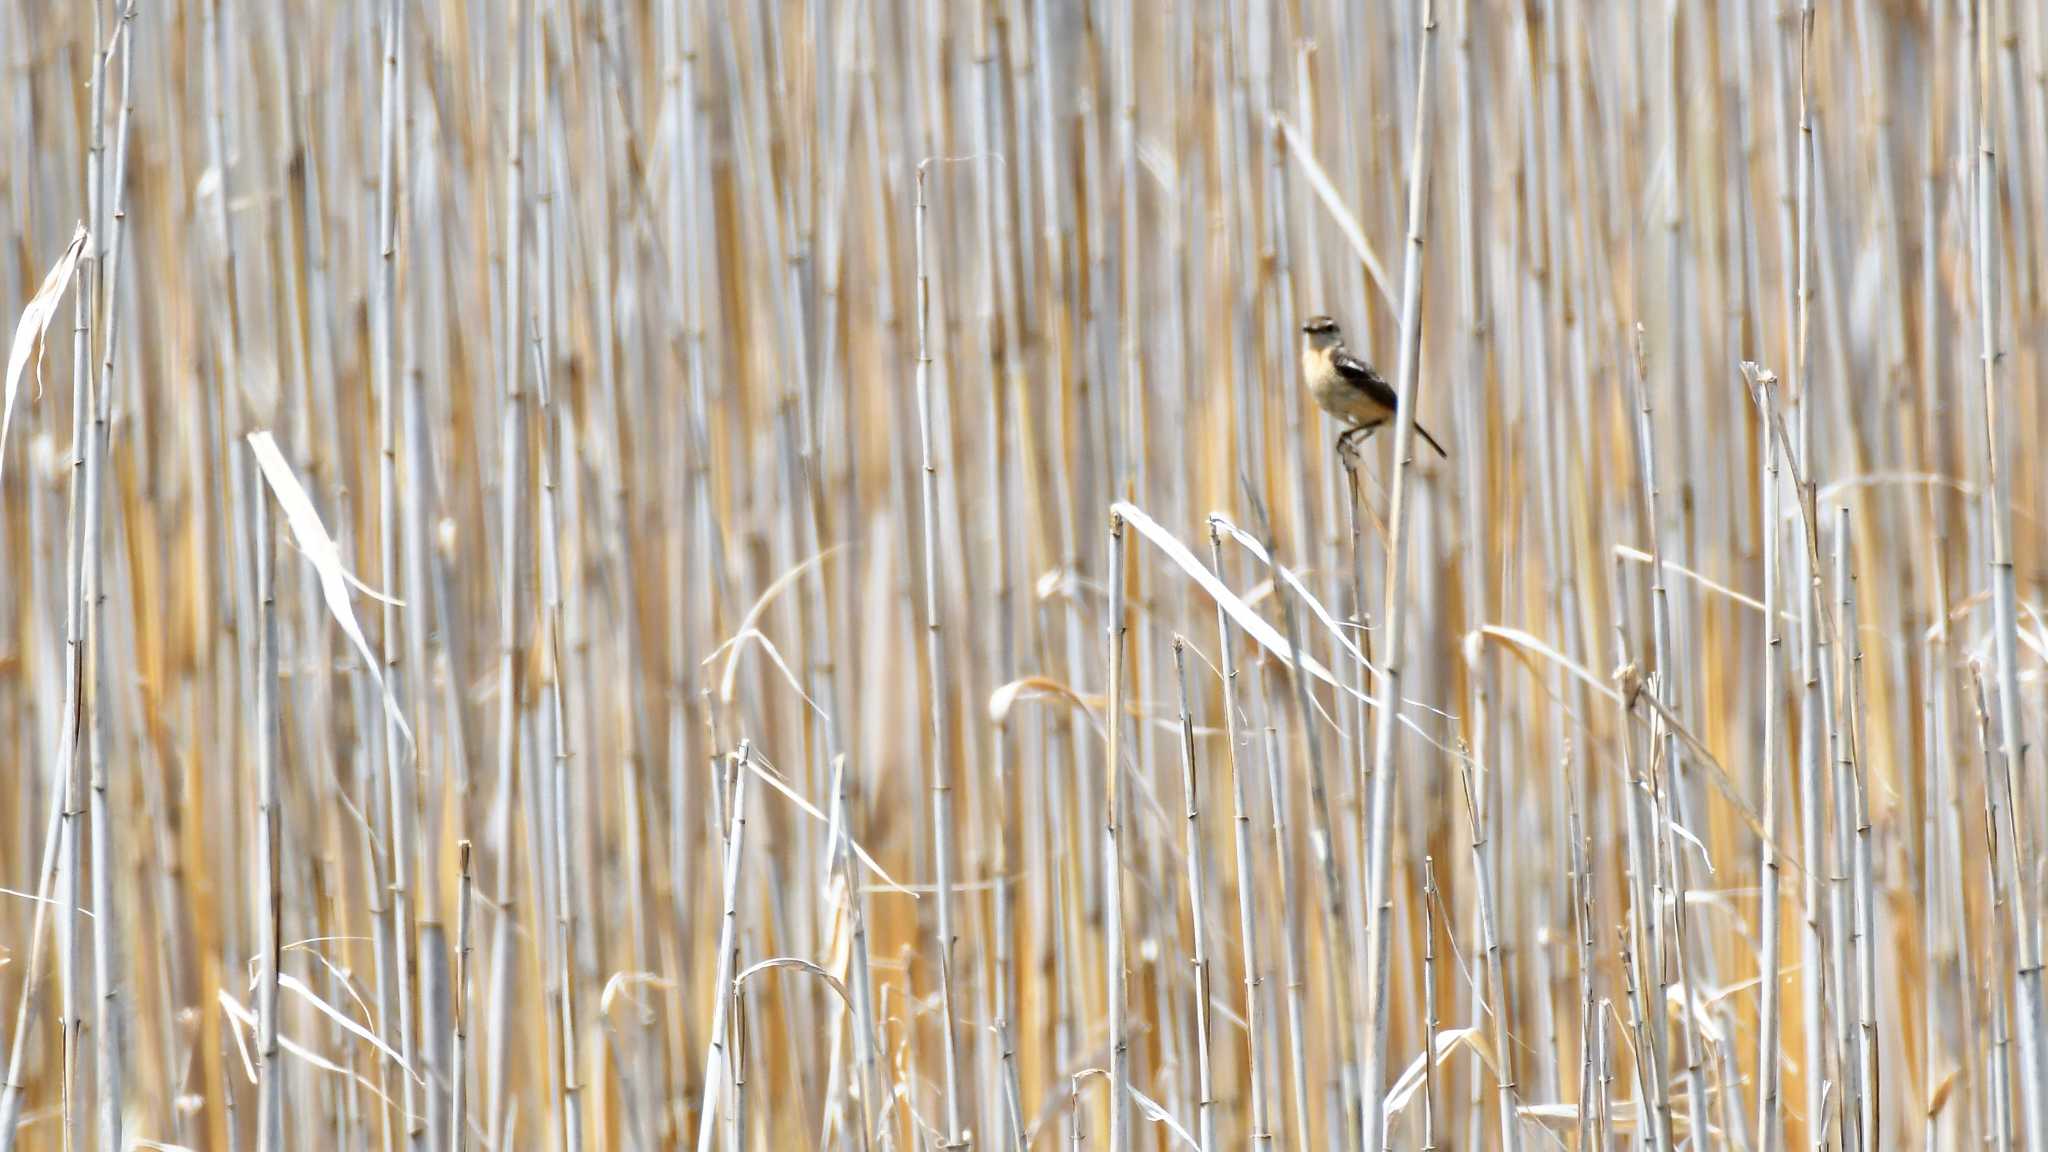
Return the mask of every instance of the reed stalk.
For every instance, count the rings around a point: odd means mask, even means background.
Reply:
[[[1395,783],[1395,735],[1403,702],[1402,639],[1407,607],[1403,597],[1408,560],[1404,550],[1409,470],[1422,355],[1421,324],[1424,246],[1428,212],[1431,163],[1429,83],[1435,36],[1434,0],[1422,0],[1414,125],[1408,167],[1407,223],[1396,384],[1398,403],[1392,436],[1393,479],[1390,486],[1381,646],[1383,657],[1372,770],[1367,915],[1368,919],[1366,972],[1371,1039],[1363,1056],[1362,1105],[1364,1152],[1376,1144],[1385,1149],[1384,1085],[1388,1026],[1388,974],[1391,962],[1392,811]]]

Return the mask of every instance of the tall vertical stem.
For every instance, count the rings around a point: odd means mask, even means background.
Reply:
[[[915,224],[917,353],[916,384],[922,458],[922,544],[925,597],[925,632],[929,697],[926,702],[931,719],[931,745],[928,756],[932,817],[939,980],[941,990],[947,1142],[957,1148],[964,1140],[964,1114],[952,986],[952,807],[946,695],[948,684],[941,633],[942,625],[938,529],[937,468],[933,451],[934,438],[930,352],[928,343],[930,298],[926,237],[927,198],[925,194],[929,160],[919,164],[916,176]]]
[[[1397,375],[1398,402],[1393,435],[1393,462],[1382,626],[1384,633],[1383,668],[1373,760],[1368,883],[1367,979],[1371,1038],[1364,1056],[1362,1152],[1385,1146],[1384,1079],[1388,1026],[1388,981],[1392,943],[1390,910],[1392,813],[1395,779],[1395,743],[1402,697],[1402,678],[1408,477],[1420,372],[1423,265],[1431,159],[1429,85],[1435,36],[1434,0],[1421,0],[1420,48],[1408,188],[1407,251],[1403,274],[1402,313]]]
[[[1992,59],[1996,35],[1985,0],[1970,0],[1970,15],[1976,32],[1972,100],[1977,155],[1974,176],[1975,207],[1972,240],[1990,499],[1989,578],[1992,584],[1997,682],[1999,751],[2009,803],[2003,858],[2011,874],[2010,906],[2017,952],[2012,974],[2014,1029],[2019,1034],[2021,1062],[2019,1090],[2027,1148],[2048,1148],[2048,1066],[2044,1066],[2041,953],[2034,887],[2035,863],[2031,857],[2021,858],[2019,782],[2025,748],[2017,652],[2016,591],[2012,548],[2010,466],[2001,429],[1997,381],[1998,267],[2003,255],[1994,246],[1997,207]]]

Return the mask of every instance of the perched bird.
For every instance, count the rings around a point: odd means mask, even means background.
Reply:
[[[1318,315],[1309,319],[1301,328],[1304,337],[1301,358],[1305,381],[1319,407],[1348,426],[1337,442],[1340,453],[1356,438],[1367,436],[1395,417],[1398,404],[1397,393],[1372,366],[1350,353],[1345,347],[1338,324],[1328,316]],[[1414,430],[1441,456],[1447,456],[1442,446],[1417,422]]]

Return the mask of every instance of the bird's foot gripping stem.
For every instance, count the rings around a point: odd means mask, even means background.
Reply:
[[[1373,426],[1355,426],[1342,433],[1337,439],[1335,448],[1339,461],[1349,467],[1356,467],[1360,443],[1375,430]]]

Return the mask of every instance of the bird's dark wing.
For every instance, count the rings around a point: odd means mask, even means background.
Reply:
[[[1397,393],[1371,365],[1340,348],[1332,354],[1332,363],[1339,375],[1365,392],[1373,403],[1384,407],[1391,412],[1398,407]]]
[[[1355,385],[1367,394],[1374,403],[1385,408],[1390,415],[1398,409],[1398,394],[1369,364],[1339,348],[1333,355],[1332,362],[1337,371],[1346,381]],[[1417,433],[1442,457],[1448,457],[1440,443],[1417,422],[1414,426]]]

